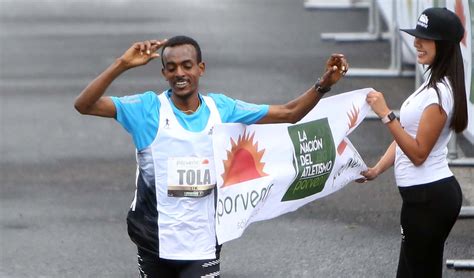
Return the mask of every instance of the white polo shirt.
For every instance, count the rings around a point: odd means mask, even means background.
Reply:
[[[423,84],[410,96],[404,102],[400,110],[400,122],[405,131],[414,138],[416,137],[421,117],[425,109],[429,106],[435,104],[441,105],[447,116],[447,119],[439,137],[432,150],[424,163],[419,166],[415,166],[399,147],[396,147],[395,170],[395,177],[398,186],[405,187],[433,182],[453,175],[448,166],[447,155],[448,151],[447,146],[453,131],[449,127],[452,117],[453,106],[454,102],[451,87],[446,77],[443,83],[437,83],[441,102],[439,100],[435,88],[425,88],[427,81]]]

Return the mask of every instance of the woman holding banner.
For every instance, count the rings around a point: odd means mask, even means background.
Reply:
[[[401,30],[415,37],[414,46],[417,52],[417,62],[427,66],[428,79],[414,93],[405,100],[400,110],[400,122],[388,107],[381,92],[373,91],[367,95],[367,102],[393,135],[394,141],[376,165],[362,173],[366,180],[372,180],[394,164],[395,176],[403,202],[401,210],[401,228],[402,238],[397,277],[442,277],[442,272],[444,244],[458,216],[462,201],[462,194],[459,184],[448,167],[447,154],[447,145],[453,132],[462,132],[467,127],[467,112],[463,62],[459,43],[464,35],[464,29],[460,20],[454,13],[445,8],[429,8],[422,13],[418,19],[416,29]]]

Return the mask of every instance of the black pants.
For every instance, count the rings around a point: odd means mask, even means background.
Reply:
[[[220,278],[220,265],[219,252],[216,259],[204,260],[170,260],[158,258],[143,250],[138,250],[138,261],[139,273],[141,278],[202,278],[200,277],[209,278]]]
[[[444,244],[459,214],[462,202],[462,194],[458,181],[453,177],[449,177],[427,184],[399,188],[403,201],[401,212],[401,224],[402,238],[399,262],[397,273],[397,278],[409,278],[413,277],[420,278],[426,277],[433,278],[442,277],[443,256]]]

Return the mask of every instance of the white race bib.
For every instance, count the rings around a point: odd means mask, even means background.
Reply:
[[[215,178],[214,162],[212,158],[198,157],[170,157],[168,160],[168,197],[192,197],[197,198],[206,196],[210,194],[216,183]]]

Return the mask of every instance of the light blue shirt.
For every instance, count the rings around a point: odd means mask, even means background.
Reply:
[[[155,92],[149,91],[144,93],[129,96],[119,97],[112,97],[117,112],[116,119],[132,137],[137,150],[141,150],[149,146],[153,141],[157,135],[159,124],[159,116],[160,102]],[[233,99],[222,94],[210,93],[208,94],[215,102],[223,123],[241,123],[249,125],[257,122],[268,114],[269,105],[260,105],[248,103],[238,100]],[[210,111],[200,95],[201,101],[201,105],[195,113],[189,115],[182,112],[171,102],[173,111],[181,125],[187,130],[197,132],[202,131],[205,127],[208,121],[210,115]],[[171,94],[170,90],[164,92],[169,99]]]

